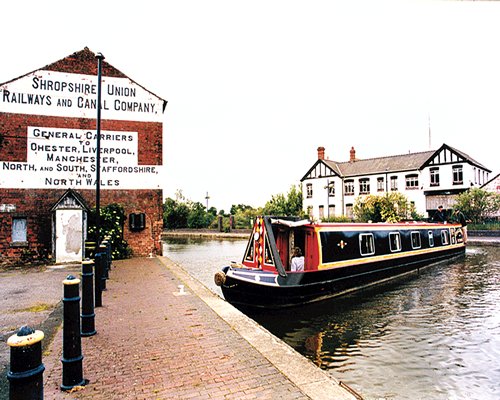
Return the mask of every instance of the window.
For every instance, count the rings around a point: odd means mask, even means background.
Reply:
[[[324,207],[325,206],[321,205],[319,207],[319,217],[321,220],[324,216]]]
[[[416,174],[412,174],[410,175],[406,175],[406,188],[407,190],[411,190],[418,189],[419,184],[418,181],[418,175]]]
[[[393,233],[389,233],[389,239],[390,251],[393,252],[401,251],[401,240],[400,233],[398,232],[391,232]]]
[[[384,190],[384,178],[382,177],[378,178],[377,179],[377,191],[379,192],[383,192]]]
[[[453,179],[453,184],[462,184],[463,182],[463,167],[460,165],[456,165],[452,167]]]
[[[390,180],[391,190],[392,191],[397,191],[398,189],[397,180],[397,176],[391,176]]]
[[[346,180],[345,183],[345,195],[354,195],[354,181],[352,180]]]
[[[433,233],[432,231],[428,231],[429,245],[430,247],[434,247],[434,240]]]
[[[448,245],[449,243],[449,232],[446,230],[442,230],[441,233],[441,237],[442,245]]]
[[[412,248],[415,249],[421,248],[421,239],[420,232],[411,232],[411,236]]]
[[[345,208],[346,214],[346,215],[349,219],[353,219],[354,215],[353,208],[353,204],[348,203]]]
[[[313,184],[309,183],[307,184],[306,185],[306,194],[307,198],[312,198],[313,196],[313,190],[312,185]]]
[[[431,168],[430,171],[430,186],[438,186],[440,185],[439,172],[439,168]]]
[[[335,182],[329,182],[327,186],[328,192],[329,197],[334,197],[335,195]]]
[[[360,239],[360,252],[362,256],[374,255],[375,251],[374,240],[373,234],[360,234],[359,241]]]
[[[369,194],[370,192],[370,183],[369,178],[363,178],[359,180],[359,188],[360,194]]]
[[[13,218],[12,221],[12,242],[27,242],[27,219],[25,218]]]
[[[329,205],[329,207],[328,211],[329,215],[328,216],[330,217],[334,217],[335,215],[335,205]]]

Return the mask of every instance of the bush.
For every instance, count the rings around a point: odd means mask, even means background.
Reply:
[[[111,237],[112,259],[120,259],[129,258],[131,255],[131,250],[127,242],[123,238],[123,231],[126,218],[123,206],[115,203],[100,208],[100,238],[107,236]],[[87,240],[96,242],[96,210],[95,208],[90,211],[87,235]]]

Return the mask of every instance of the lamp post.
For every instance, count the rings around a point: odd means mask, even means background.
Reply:
[[[96,129],[97,133],[96,142],[96,247],[99,246],[100,240],[100,172],[101,156],[100,158],[101,140],[101,84],[102,66],[102,62],[105,57],[100,53],[96,53],[97,63],[97,75],[98,79],[97,86],[97,116]]]

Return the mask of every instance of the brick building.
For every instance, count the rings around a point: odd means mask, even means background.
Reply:
[[[96,206],[96,177],[97,59],[93,52],[86,48],[61,60],[0,85],[0,264],[10,264],[54,257],[57,261],[61,253],[81,259],[81,253],[86,234],[86,210]],[[129,218],[139,215],[143,226],[131,230],[128,221],[124,227],[124,238],[129,244],[134,255],[142,256],[161,253],[160,237],[162,229],[162,153],[163,115],[167,102],[133,81],[104,60],[102,66],[100,192],[100,207],[113,203],[121,204]],[[72,211],[58,220],[56,209]],[[78,218],[78,209],[84,216],[75,223],[64,222],[64,218],[74,221]],[[60,244],[56,244],[62,235],[66,238]]]

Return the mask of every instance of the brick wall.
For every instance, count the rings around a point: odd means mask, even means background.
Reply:
[[[62,187],[57,189],[18,189],[0,188],[0,204],[14,204],[15,210],[0,210],[0,265],[44,260],[52,254],[52,216],[50,209],[68,188]],[[152,253],[161,254],[160,236],[163,228],[162,215],[163,194],[161,189],[147,190],[108,190],[101,188],[101,207],[111,203],[117,203],[123,206],[126,214],[142,212],[146,213],[146,226],[143,231],[131,232],[126,221],[123,239],[127,240],[135,256],[147,256]],[[0,112],[0,132],[4,138],[0,145],[0,161],[27,162],[27,128],[31,126],[58,128],[96,130],[96,119],[82,118],[74,118],[7,113]],[[163,130],[162,123],[155,122],[122,121],[102,119],[101,130],[115,131],[138,132],[138,165],[162,165],[162,140]],[[69,73],[97,75],[97,65],[94,53],[86,48],[41,69]],[[15,247],[12,244],[12,217],[27,217],[27,245]],[[95,190],[85,189],[76,189],[90,208],[95,207]],[[126,78],[124,74],[104,61],[102,65],[102,76]],[[105,174],[101,173],[101,180],[106,180]]]

